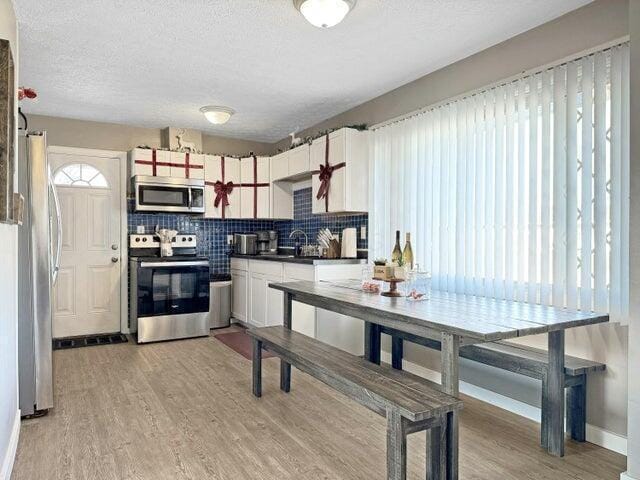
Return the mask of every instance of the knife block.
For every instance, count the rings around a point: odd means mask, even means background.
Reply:
[[[336,259],[341,258],[341,245],[339,241],[334,239],[332,239],[329,244],[329,246],[327,250],[326,249],[325,257],[329,259]]]

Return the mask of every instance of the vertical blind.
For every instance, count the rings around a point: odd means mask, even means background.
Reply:
[[[628,312],[629,287],[629,44],[622,44],[440,105],[410,117],[375,129],[370,180],[370,256],[388,258],[393,247],[395,230],[412,233],[414,255],[421,268],[431,272],[433,289],[603,312],[622,317]]]

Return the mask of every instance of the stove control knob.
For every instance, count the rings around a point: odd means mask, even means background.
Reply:
[[[142,239],[143,242],[146,242],[147,240],[146,236],[145,238]]]
[[[188,241],[191,242],[192,241],[192,237],[188,237]]]
[[[140,242],[140,238],[139,237],[135,237],[135,242]]]

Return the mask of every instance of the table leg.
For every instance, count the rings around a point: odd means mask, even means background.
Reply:
[[[291,365],[281,359],[280,386],[281,390],[288,393],[290,391],[291,375]],[[284,306],[283,310],[284,314],[283,319],[283,326],[288,329],[292,329],[292,296],[289,292],[284,292]]]
[[[392,336],[392,367],[398,370],[402,370],[403,350],[403,339],[396,336]]]
[[[252,338],[253,342],[252,369],[252,388],[254,396],[261,397],[262,387],[262,342],[256,338]]]
[[[381,330],[379,325],[365,321],[365,358],[373,363],[380,364],[381,344]]]
[[[441,355],[442,384],[444,392],[455,397],[459,397],[459,358],[460,336],[447,333],[443,333]],[[459,421],[457,412],[453,412],[447,416],[447,480],[458,480],[458,453]]]
[[[543,381],[547,384],[542,388],[546,398],[543,398],[545,409],[542,414],[547,416],[546,421],[542,420],[545,427],[547,438],[546,446],[549,453],[560,457],[564,456],[564,431],[565,409],[564,393],[565,393],[564,357],[565,351],[565,332],[562,330],[548,333],[548,345],[549,365],[547,375],[543,377]]]

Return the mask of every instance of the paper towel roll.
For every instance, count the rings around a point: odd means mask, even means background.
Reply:
[[[342,235],[341,258],[357,258],[357,237],[356,228],[348,228],[343,230]]]

